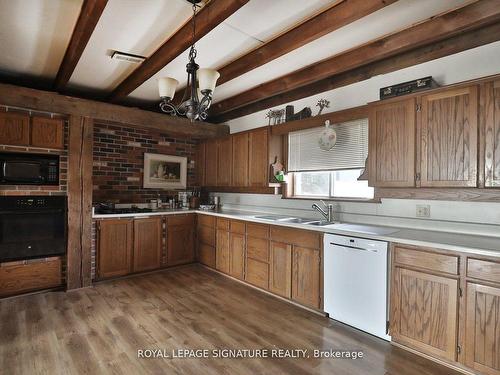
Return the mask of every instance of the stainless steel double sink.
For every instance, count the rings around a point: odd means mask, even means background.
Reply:
[[[319,220],[312,218],[303,218],[290,216],[280,215],[263,215],[261,216],[255,216],[255,218],[265,220],[287,223],[300,224],[316,226],[324,226],[334,224],[325,220]]]

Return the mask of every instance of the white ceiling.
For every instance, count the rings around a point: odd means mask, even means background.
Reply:
[[[176,32],[191,17],[191,5],[185,0],[109,0],[99,21],[68,84],[70,90],[101,94],[109,93],[139,65],[111,59],[109,55],[112,49],[139,55],[149,56],[170,36]],[[0,0],[0,72],[54,79],[68,43],[83,0]],[[222,85],[216,89],[214,101],[219,101],[252,88],[257,85],[392,32],[464,4],[471,0],[400,0],[375,13],[344,27]],[[341,0],[250,0],[247,4],[205,36],[197,43],[198,55],[197,61],[201,67],[219,68]],[[127,100],[158,100],[157,79],[163,76],[172,76],[179,80],[182,87],[186,82],[187,50],[133,92]]]
[[[0,0],[0,71],[15,75],[19,74],[32,76],[45,79],[53,79],[56,75],[70,39],[75,24],[78,17],[83,0]]]

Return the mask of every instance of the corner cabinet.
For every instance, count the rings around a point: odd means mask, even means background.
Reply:
[[[369,186],[384,187],[415,187],[415,147],[416,125],[415,113],[416,103],[414,98],[401,101],[373,105],[370,110],[369,121]]]
[[[212,188],[220,187],[225,191],[262,191],[269,186],[271,176],[269,172],[270,166],[277,159],[283,161],[283,148],[282,135],[271,135],[270,127],[266,126],[234,134],[214,140],[206,141],[200,144],[198,151],[199,167],[203,170],[198,172],[200,176],[199,181],[200,185]]]
[[[469,86],[471,87],[458,88],[421,96],[418,114],[421,134],[421,176],[420,187],[477,187],[477,164],[478,102],[478,86]]]
[[[189,263],[194,261],[194,239],[195,217],[194,215],[174,215],[166,219],[166,231],[167,255],[166,264],[169,266],[184,264]]]

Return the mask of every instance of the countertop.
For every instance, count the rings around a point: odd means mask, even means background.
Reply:
[[[172,215],[192,213],[202,214],[267,224],[283,226],[349,236],[420,246],[470,253],[478,255],[500,257],[500,237],[477,236],[458,233],[410,229],[404,228],[347,223],[343,222],[325,226],[315,226],[302,224],[282,222],[256,218],[255,216],[260,216],[273,213],[256,212],[232,209],[220,209],[216,211],[210,211],[186,209],[168,209],[145,213],[115,214],[94,214],[92,219],[147,217],[161,215]],[[317,215],[311,214],[312,218],[321,219]],[[376,230],[383,233],[375,234]]]

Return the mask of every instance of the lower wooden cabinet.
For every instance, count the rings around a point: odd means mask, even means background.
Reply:
[[[320,307],[321,300],[320,295],[320,272],[321,260],[320,249],[312,249],[295,246],[294,245],[292,253],[292,299],[302,304],[316,308]]]
[[[118,220],[102,220],[97,223],[98,237],[97,266],[97,276],[100,278],[106,278],[120,276],[130,273],[132,269],[131,265],[133,244],[133,220],[122,219]]]
[[[270,246],[270,263],[269,286],[270,291],[283,297],[291,298],[291,278],[292,256],[292,245],[286,243],[271,241]]]
[[[216,251],[215,247],[203,243],[199,243],[198,246],[198,261],[203,264],[207,266],[212,268],[216,268]]]
[[[500,285],[497,287],[482,285],[474,282],[467,282],[466,318],[465,361],[467,366],[484,374],[496,375],[500,374]]]
[[[216,234],[216,269],[224,273],[229,274],[230,266],[230,234],[227,230],[217,229]]]
[[[133,271],[136,272],[145,271],[160,268],[161,264],[162,240],[162,226],[161,217],[152,217],[154,218],[134,219],[134,238],[133,261]]]
[[[269,288],[269,263],[260,261],[250,258],[246,258],[246,264],[245,281],[251,284],[266,290]]]
[[[215,217],[213,216],[201,215],[197,215],[197,258],[199,262],[207,266],[212,268],[216,268],[216,250],[215,246],[216,242]]]
[[[167,265],[169,266],[189,263],[194,261],[194,235],[193,230],[194,224],[189,222],[185,224],[171,224],[168,221],[167,226]]]
[[[399,267],[395,267],[393,271],[392,307],[393,314],[391,328],[391,334],[394,340],[432,355],[452,361],[457,360],[458,299],[458,280],[454,279]]]
[[[242,280],[244,279],[245,262],[245,235],[237,233],[230,233],[229,250],[230,248],[229,257],[229,264],[230,262],[229,273],[230,275],[239,279]]]

